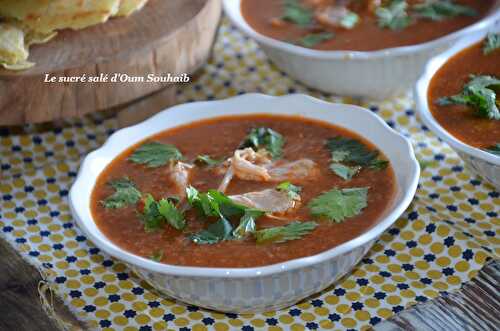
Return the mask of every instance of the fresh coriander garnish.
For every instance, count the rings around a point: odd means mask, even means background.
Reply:
[[[330,32],[321,32],[317,33],[310,33],[300,38],[296,41],[296,45],[297,44],[304,47],[311,48],[317,45],[334,37],[334,34]]]
[[[413,6],[413,11],[420,17],[429,19],[435,21],[440,21],[447,18],[459,16],[473,16],[477,15],[477,11],[468,6],[457,4],[452,1],[444,0],[427,0],[423,3],[417,4]]]
[[[388,164],[387,160],[378,159],[379,152],[375,150],[370,151],[363,143],[355,139],[339,136],[328,139],[326,146],[331,152],[331,158],[332,162],[330,168],[333,172],[345,180],[349,180],[360,171],[362,167],[366,167],[379,170],[386,168]]]
[[[296,221],[286,225],[282,226],[267,228],[256,231],[254,234],[257,244],[272,243],[282,243],[288,241],[300,239],[311,232],[317,227],[317,223],[313,222],[300,222]]]
[[[408,4],[403,0],[391,0],[387,6],[379,7],[376,9],[375,13],[378,19],[378,25],[383,28],[388,28],[392,30],[400,30],[406,27],[411,23],[411,19],[407,12]]]
[[[284,5],[284,13],[281,18],[286,21],[296,24],[303,27],[307,26],[311,24],[313,19],[313,11],[310,9],[300,4],[298,0],[285,0]]]
[[[233,232],[232,234],[234,238],[239,239],[244,238],[247,234],[255,232],[256,228],[256,222],[255,224],[256,219],[264,215],[263,211],[255,209],[247,209],[241,219],[239,224]]]
[[[279,184],[276,188],[278,191],[287,192],[288,196],[292,199],[297,199],[302,189],[300,186],[293,185],[293,184],[288,181]]]
[[[340,25],[344,28],[348,29],[352,29],[359,21],[359,15],[354,12],[350,11],[347,11],[346,15],[342,17],[341,22],[340,20]]]
[[[213,223],[206,229],[199,232],[191,236],[190,239],[197,244],[213,244],[224,240],[241,239],[247,234],[255,230],[255,220],[265,214],[263,211],[247,207],[236,203],[219,191],[211,190],[205,193],[201,193],[193,187],[189,186],[186,191],[189,204],[197,209],[203,216],[210,217],[216,217],[220,219],[217,222]],[[234,216],[240,217],[240,223],[233,232],[233,227],[227,218]]]
[[[216,166],[224,162],[226,160],[222,159],[215,159],[208,155],[198,155],[195,161],[197,163],[206,165],[211,166]]]
[[[228,220],[224,218],[220,218],[219,220],[209,225],[206,229],[199,232],[190,236],[190,238],[194,243],[199,244],[213,244],[217,243],[221,241],[227,240],[232,238],[232,234],[233,228],[231,224]]]
[[[360,166],[350,166],[344,165],[340,163],[335,163],[335,162],[330,164],[330,169],[337,175],[345,180],[349,180],[361,170],[363,168]]]
[[[148,194],[144,199],[144,210],[140,216],[144,224],[145,230],[148,232],[155,231],[162,228],[166,223],[178,230],[184,229],[186,222],[184,216],[169,199],[162,199],[158,201],[155,200],[152,195]]]
[[[239,148],[245,148],[250,147],[256,150],[263,148],[269,152],[273,158],[277,158],[281,157],[282,153],[283,146],[285,142],[284,137],[279,133],[269,128],[261,127],[252,129],[243,142],[241,143]]]
[[[180,151],[174,146],[169,144],[165,144],[157,142],[150,142],[142,145],[134,151],[128,159],[129,160],[135,163],[147,165],[149,167],[157,167],[162,166],[166,164],[171,161],[181,160],[183,157]]]
[[[163,250],[156,250],[151,254],[150,259],[156,262],[160,262],[162,259],[164,254]]]
[[[500,80],[492,76],[471,76],[471,80],[466,84],[460,94],[448,97],[440,98],[437,102],[440,106],[453,105],[465,105],[473,108],[478,116],[496,120],[500,120],[500,112],[497,105],[496,92],[500,87]]]
[[[496,143],[496,144],[489,147],[485,149],[484,150],[489,153],[493,154],[497,156],[500,156],[500,143]]]
[[[140,200],[141,196],[141,192],[137,189],[135,185],[131,180],[124,176],[123,178],[110,181],[108,185],[115,189],[115,192],[100,203],[106,208],[114,209],[121,208],[127,205],[131,205],[136,203]]]
[[[361,187],[359,188],[353,188],[339,189],[335,188],[313,199],[308,206],[312,215],[321,219],[325,219],[330,221],[339,223],[348,218],[358,215],[367,205],[367,201],[368,187]]]
[[[500,33],[489,33],[487,36],[486,40],[484,42],[483,50],[483,54],[487,55],[499,49],[500,47]]]

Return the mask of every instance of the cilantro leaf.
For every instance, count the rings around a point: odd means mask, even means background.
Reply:
[[[496,144],[489,147],[485,149],[485,151],[495,155],[498,156],[500,156],[500,143],[496,143]]]
[[[232,234],[233,228],[231,224],[228,220],[224,218],[220,218],[219,220],[209,225],[206,229],[199,232],[191,235],[190,238],[194,243],[199,244],[213,244],[217,243],[221,241],[227,240],[232,238]]]
[[[313,199],[308,206],[310,209],[312,215],[319,218],[339,223],[348,218],[358,215],[367,205],[367,201],[368,187],[361,187],[359,188],[353,188],[339,189],[335,188]]]
[[[164,254],[163,250],[156,250],[151,254],[150,259],[156,262],[160,262],[162,259]]]
[[[261,127],[252,129],[245,139],[240,145],[239,149],[250,147],[256,150],[263,148],[269,152],[273,158],[277,158],[281,157],[283,147],[285,140],[283,136],[277,132],[269,128]]]
[[[381,6],[376,9],[375,13],[378,19],[378,25],[382,28],[388,28],[392,30],[400,30],[406,27],[411,23],[411,19],[407,12],[407,5],[406,1],[402,0],[391,0],[387,6]]]
[[[310,9],[300,4],[298,0],[285,0],[284,7],[284,11],[283,16],[280,18],[303,27],[307,26],[311,24],[313,19],[313,11]]]
[[[340,163],[335,163],[335,162],[330,164],[330,169],[337,175],[345,180],[349,180],[360,171],[362,167],[360,166],[347,166]]]
[[[343,16],[340,22],[340,25],[344,28],[348,29],[352,29],[359,21],[359,15],[354,12],[348,10],[345,16]]]
[[[195,234],[190,237],[193,242],[200,244],[213,244],[225,240],[244,238],[246,234],[255,231],[255,220],[265,214],[263,211],[247,207],[236,203],[219,191],[211,190],[205,193],[201,193],[193,187],[189,186],[186,191],[189,204],[199,210],[202,215],[209,217],[218,217],[219,221],[210,225],[207,229]],[[239,226],[234,230],[228,218],[233,216],[241,216]]]
[[[244,238],[247,234],[255,232],[256,228],[256,222],[255,224],[256,219],[264,215],[263,211],[256,209],[247,209],[241,219],[239,224],[233,232],[232,234],[234,238],[239,239]]]
[[[427,0],[423,3],[417,4],[413,6],[413,10],[417,15],[419,17],[426,18],[435,21],[440,21],[447,18],[459,16],[474,16],[478,13],[472,8],[468,6],[453,3],[453,1],[445,0]]]
[[[381,170],[386,168],[389,161],[378,159],[379,152],[375,150],[370,151],[363,143],[355,139],[338,136],[327,140],[326,146],[331,152],[332,163],[329,168],[336,174],[345,180],[349,180],[360,171],[362,167],[367,167],[372,169]]]
[[[484,43],[483,50],[483,54],[487,55],[499,49],[500,47],[500,33],[489,33]]]
[[[298,39],[296,42],[298,45],[309,48],[312,48],[318,44],[333,38],[334,34],[330,32],[321,32],[317,33],[311,33],[304,36]]]
[[[272,243],[282,243],[288,241],[300,239],[311,232],[317,227],[317,223],[313,222],[302,222],[296,221],[286,225],[262,229],[254,232],[257,244]]]
[[[166,224],[168,224],[178,230],[183,230],[186,224],[183,214],[174,206],[172,202],[167,199],[162,199],[158,201],[155,200],[152,195],[148,194],[144,199],[144,210],[140,216],[144,224],[145,231],[150,232],[160,229]]]
[[[137,203],[141,197],[141,192],[137,189],[135,185],[131,180],[124,176],[123,178],[110,181],[108,184],[115,189],[115,192],[100,203],[106,208],[115,209],[120,208]]]
[[[129,160],[135,163],[144,164],[151,168],[156,167],[162,166],[166,164],[171,161],[181,160],[183,157],[180,151],[174,146],[169,144],[165,144],[157,142],[150,142],[142,145],[134,151],[128,159]]]
[[[297,199],[300,197],[299,195],[302,189],[300,186],[293,185],[293,184],[288,181],[286,181],[281,183],[275,188],[279,191],[286,192],[287,192],[289,197],[292,199]]]
[[[209,166],[216,166],[224,162],[226,160],[222,159],[215,159],[208,155],[198,155],[195,161],[195,162]]]
[[[443,106],[456,104],[469,106],[475,110],[478,116],[496,120],[500,120],[500,112],[497,105],[496,96],[496,90],[500,90],[500,79],[492,76],[471,76],[472,79],[465,85],[461,93],[453,96],[438,99],[437,104]]]

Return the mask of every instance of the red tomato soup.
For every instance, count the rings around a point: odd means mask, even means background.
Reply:
[[[214,118],[166,130],[127,150],[110,163],[99,177],[92,194],[91,207],[95,222],[108,239],[125,250],[141,256],[174,265],[209,267],[251,267],[268,265],[320,253],[353,239],[373,227],[392,205],[396,188],[394,172],[385,156],[370,143],[353,132],[327,123],[293,116],[246,115]],[[123,191],[116,182],[121,180],[125,183]],[[248,222],[248,215],[254,215],[254,222]],[[219,228],[213,224],[225,224]]]
[[[490,12],[495,4],[496,0],[459,0],[451,1],[452,10],[447,10],[445,14],[436,14],[436,10],[443,13],[437,5],[428,5],[429,1],[421,1],[415,0],[405,1],[406,5],[402,11],[404,16],[398,15],[398,5],[393,1],[360,0],[354,1],[316,0],[241,0],[241,10],[244,18],[253,29],[262,34],[272,38],[320,50],[338,50],[371,51],[395,47],[413,45],[430,41],[459,30],[480,20]],[[384,19],[384,13],[390,13],[394,19]]]
[[[467,84],[473,81],[473,77],[490,77],[490,79],[500,79],[500,50],[498,49],[485,54],[485,40],[464,50],[453,57],[439,69],[431,81],[428,94],[428,103],[433,116],[443,128],[458,139],[471,146],[484,149],[500,143],[500,119],[489,118],[480,112],[478,108],[471,104],[466,105],[454,103],[448,104],[442,101],[452,96],[461,94]],[[497,92],[496,97],[497,109],[499,104],[498,87],[488,87]]]

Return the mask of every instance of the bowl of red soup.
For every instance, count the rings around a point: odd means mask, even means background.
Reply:
[[[303,95],[278,97],[250,94],[220,101],[190,103],[171,108],[138,125],[116,131],[103,146],[86,157],[70,193],[70,206],[78,225],[93,243],[105,252],[125,262],[160,292],[187,303],[224,312],[259,312],[284,308],[327,287],[351,270],[377,239],[402,213],[410,203],[417,187],[419,168],[410,143],[368,110],[355,106],[329,103]]]
[[[484,30],[500,17],[500,0],[428,0],[420,1],[386,0],[379,1],[369,0],[224,0],[225,12],[234,24],[256,41],[277,67],[304,84],[328,93],[376,98],[385,98],[412,87],[422,72],[425,64],[428,60],[446,49],[459,38],[472,32]]]
[[[430,61],[424,74],[418,82],[416,88],[417,107],[421,118],[427,126],[458,153],[470,170],[498,188],[500,188],[500,113],[499,109],[500,79],[500,34],[496,32],[473,34],[464,39],[451,49]]]

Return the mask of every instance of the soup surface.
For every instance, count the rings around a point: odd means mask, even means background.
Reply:
[[[484,17],[493,7],[495,0],[464,0],[452,1],[458,9],[442,15],[435,15],[437,9],[441,14],[438,7],[417,7],[427,2],[415,0],[406,1],[406,10],[398,11],[397,4],[390,8],[391,1],[375,1],[371,0],[351,1],[316,0],[241,0],[241,10],[244,18],[253,29],[264,35],[280,40],[298,44],[302,46],[322,50],[340,50],[371,51],[402,46],[413,45],[429,41],[446,35],[470,25]],[[287,4],[290,10],[287,15],[286,8]],[[382,19],[389,16],[395,19]],[[297,9],[296,3],[303,9]],[[380,11],[379,7],[386,8]]]
[[[472,105],[452,104],[442,104],[441,99],[462,93],[465,85],[472,81],[471,74],[478,77],[485,76],[500,79],[500,50],[495,50],[487,54],[484,53],[485,42],[483,41],[457,54],[439,69],[431,81],[428,94],[429,107],[434,117],[442,127],[458,139],[471,146],[483,149],[487,149],[496,144],[500,143],[500,118],[495,119],[481,116]],[[494,91],[499,91],[499,80],[496,87],[488,86]],[[498,92],[496,98],[497,108],[499,103]]]
[[[250,267],[266,265],[316,254],[341,244],[358,236],[374,226],[391,205],[395,194],[395,175],[382,153],[378,154],[372,144],[350,131],[322,122],[291,116],[257,115],[240,116],[222,117],[193,123],[168,130],[152,137],[148,141],[132,147],[111,162],[99,177],[92,194],[91,207],[94,218],[99,228],[110,240],[126,250],[141,256],[174,265],[215,267]],[[260,192],[264,190],[272,196],[278,194],[276,187],[284,182],[288,185],[293,184],[302,190],[287,191],[285,197],[293,198],[295,205],[285,211],[269,212],[258,217],[255,222],[257,230],[286,226],[295,221],[317,223],[314,229],[287,241],[267,240],[258,243],[251,231],[239,238],[230,238],[212,243],[197,243],[192,236],[218,221],[218,217],[206,217],[198,210],[189,206],[189,196],[183,198],[176,181],[172,179],[172,164],[154,167],[133,162],[135,150],[151,141],[175,145],[183,155],[182,163],[191,165],[187,184],[200,192],[217,189],[232,197],[250,192]],[[257,178],[233,177],[228,186],[221,190],[221,183],[233,165],[236,172],[242,169],[236,168],[234,156],[238,153],[252,153],[252,148],[243,148],[241,144],[249,133],[258,128],[272,129],[285,139],[281,153],[273,153],[278,156],[265,164],[272,176],[281,176],[280,168],[293,169],[285,174],[286,180],[273,177],[267,179]],[[180,200],[173,200],[179,210],[183,210],[186,223],[184,228],[180,231],[167,224],[153,231],[146,231],[143,217],[144,199],[146,193],[152,194],[156,200],[171,196],[181,196]],[[345,212],[349,215],[342,220],[333,221],[327,217],[318,217],[318,209],[313,214],[310,203],[320,195],[333,189],[367,188],[366,204],[356,209],[346,200],[339,210],[330,210],[334,214]],[[128,178],[142,194],[141,200],[125,206],[110,208],[107,203],[115,191],[109,182],[124,177]],[[346,180],[330,169],[333,157],[337,161],[345,159],[345,151],[356,153],[366,159],[344,163],[357,170],[350,180]],[[220,164],[216,161],[209,165],[194,161],[198,155],[208,155],[213,159],[230,160]],[[332,150],[326,147],[325,142],[334,136],[338,146]],[[227,217],[234,230],[241,221],[238,217]],[[278,209],[283,199],[275,202],[270,201],[271,208]],[[271,158],[270,153],[265,152],[264,157]],[[351,147],[343,148],[345,141]],[[256,148],[258,154],[264,150]],[[364,166],[353,166],[357,162]]]

